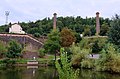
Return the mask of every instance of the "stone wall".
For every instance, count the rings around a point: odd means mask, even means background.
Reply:
[[[15,40],[22,44],[27,45],[25,44],[31,45],[36,48],[40,48],[43,47],[43,43],[32,37],[28,35],[24,35],[14,34],[0,34],[0,40],[5,41],[3,42],[8,42],[13,39],[14,40]]]

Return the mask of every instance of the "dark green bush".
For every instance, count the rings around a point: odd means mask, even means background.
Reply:
[[[45,50],[46,49],[42,48],[40,49],[39,50],[39,56],[41,57],[45,56]]]
[[[16,63],[16,59],[12,59],[6,58],[2,60],[1,63],[4,64],[8,65],[12,65]]]
[[[40,38],[40,34],[38,33],[34,33],[34,36],[38,38],[39,36]]]

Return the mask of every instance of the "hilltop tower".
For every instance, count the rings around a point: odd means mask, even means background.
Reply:
[[[100,31],[100,25],[99,16],[99,12],[96,12],[96,35],[99,35]]]
[[[56,30],[56,23],[57,19],[55,18],[57,18],[57,14],[56,13],[52,14],[54,15],[53,22],[53,29]]]

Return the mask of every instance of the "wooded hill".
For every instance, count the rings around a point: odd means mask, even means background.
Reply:
[[[66,16],[68,17],[58,17],[57,20],[57,27],[61,32],[61,30],[63,27],[67,27],[67,28],[71,29],[78,34],[83,34],[85,36],[91,36],[95,35],[96,29],[95,30],[96,22],[95,17],[93,17],[87,18],[89,17],[83,18],[80,16],[75,17],[71,16]],[[24,22],[20,23],[20,24],[25,32],[28,34],[32,34],[37,37],[37,36],[44,35],[46,36],[53,28],[53,17],[52,19],[48,18],[43,18],[45,19],[34,21],[36,22],[31,22],[31,21],[27,23]],[[100,35],[104,36],[108,34],[107,33],[109,29],[111,20],[108,18],[104,18],[100,17],[100,24],[101,30]],[[9,31],[8,27],[12,25],[11,24],[10,22],[9,25],[4,25],[0,26],[0,33],[4,33]]]

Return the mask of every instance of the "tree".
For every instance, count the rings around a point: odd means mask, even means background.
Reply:
[[[88,26],[85,26],[84,31],[84,36],[91,36],[91,33],[90,26],[86,25]]]
[[[6,45],[1,41],[0,42],[0,57],[4,57],[3,56],[7,51]]]
[[[110,30],[108,35],[109,39],[110,42],[118,46],[119,48],[120,46],[120,15],[119,17],[116,13],[115,17],[113,17],[113,22],[112,20]]]
[[[100,35],[105,36],[106,36],[109,30],[109,25],[108,24],[104,22],[101,27],[100,31]]]
[[[11,40],[9,43],[8,50],[6,56],[9,58],[15,58],[20,56],[21,54],[22,48],[21,44],[20,44],[16,41],[15,40]]]
[[[72,32],[73,31],[67,28],[63,28],[61,32],[60,31],[61,42],[61,46],[66,47],[70,47],[68,46],[72,45],[72,43],[76,41],[76,39],[74,33]]]
[[[64,48],[61,48],[61,52],[59,53],[61,53],[60,58],[60,64],[59,61],[54,62],[57,63],[55,65],[57,69],[59,75],[59,79],[78,79],[79,75],[79,69],[75,70],[72,68],[72,64],[70,63],[69,62],[68,57],[66,52],[64,52]]]
[[[92,53],[98,53],[102,50],[101,49],[98,44],[98,42],[100,41],[96,40],[93,45],[92,48]]]
[[[50,34],[48,34],[48,38],[44,45],[45,52],[48,53],[53,53],[51,54],[56,53],[56,50],[57,52],[60,48],[60,40],[59,31],[57,30],[52,30]]]

